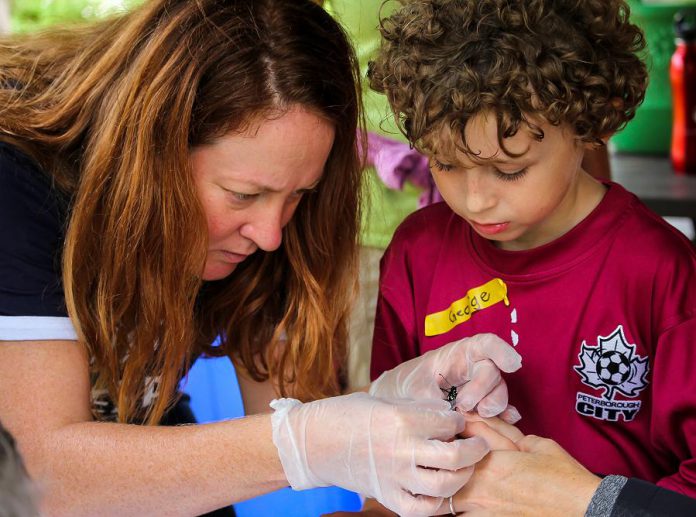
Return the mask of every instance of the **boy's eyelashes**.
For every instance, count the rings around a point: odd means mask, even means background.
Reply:
[[[446,164],[444,164],[433,157],[431,160],[431,166],[435,167],[439,170],[444,172],[449,171],[451,171],[454,167],[454,166]]]
[[[494,166],[493,165],[492,169],[496,176],[503,181],[513,181],[521,179],[525,175],[528,170],[528,166],[517,171],[509,172],[503,171]],[[445,164],[434,158],[431,158],[431,167],[434,167],[440,171],[445,172],[453,170],[456,166],[449,164]]]
[[[528,170],[527,166],[515,172],[504,172],[494,167],[494,172],[498,178],[504,181],[515,181],[521,179],[525,175]]]

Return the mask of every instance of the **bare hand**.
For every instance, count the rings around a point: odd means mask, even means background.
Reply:
[[[470,412],[464,414],[466,421],[466,426],[464,432],[460,433],[459,437],[464,438],[469,438],[475,436],[479,436],[485,440],[491,450],[509,450],[518,451],[519,449],[515,443],[524,438],[524,434],[517,428],[498,417],[484,418],[476,413]]]
[[[501,516],[562,517],[583,516],[600,480],[569,455],[562,447],[552,440],[530,435],[518,440],[515,444],[520,450],[494,450],[476,465],[474,474],[467,484],[454,496],[454,510],[476,517],[491,515]],[[438,513],[449,514],[449,506],[446,500]]]

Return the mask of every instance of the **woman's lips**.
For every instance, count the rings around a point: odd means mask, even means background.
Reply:
[[[493,235],[498,234],[506,230],[509,225],[509,222],[486,224],[474,222],[471,222],[472,226],[481,234],[486,235]]]
[[[220,252],[224,258],[225,261],[231,263],[239,263],[245,260],[248,255],[239,254],[223,250],[220,250]]]

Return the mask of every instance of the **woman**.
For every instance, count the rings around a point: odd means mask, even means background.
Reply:
[[[404,514],[429,513],[467,481],[471,465],[488,451],[482,439],[441,442],[463,430],[464,420],[440,399],[439,374],[460,387],[458,401],[464,407],[506,408],[507,395],[497,367],[510,371],[520,366],[515,350],[496,338],[459,343],[388,372],[365,392],[303,403],[285,397],[274,402],[275,413],[203,426],[156,427],[133,424],[157,424],[175,399],[176,386],[192,361],[201,354],[232,356],[242,373],[245,403],[253,410],[277,394],[307,401],[341,393],[346,334],[345,326],[353,285],[360,184],[356,136],[359,103],[352,52],[341,29],[317,5],[301,0],[154,0],[126,15],[84,28],[4,41],[0,51],[0,237],[0,416],[17,439],[30,473],[43,487],[43,511],[49,514],[196,514],[291,484],[295,489],[332,484],[359,491]],[[413,398],[421,402],[389,402],[390,398]]]

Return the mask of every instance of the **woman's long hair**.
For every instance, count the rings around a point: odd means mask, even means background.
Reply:
[[[0,137],[29,153],[71,198],[71,211],[63,253],[63,278],[67,307],[80,339],[88,347],[98,387],[107,388],[119,408],[119,420],[157,422],[173,398],[178,381],[197,354],[229,355],[257,380],[272,378],[284,393],[306,400],[339,392],[347,338],[347,316],[354,287],[361,177],[356,138],[360,103],[355,59],[344,32],[322,9],[308,0],[153,0],[124,16],[83,27],[0,41]],[[284,231],[283,245],[275,252],[253,254],[227,279],[203,284],[200,278],[208,249],[205,218],[196,194],[189,158],[190,149],[231,132],[244,131],[251,121],[280,114],[298,104],[335,124],[335,141],[317,191],[303,199]],[[155,384],[160,395],[150,407],[141,408],[142,397]],[[218,335],[223,339],[219,348],[210,346]]]

